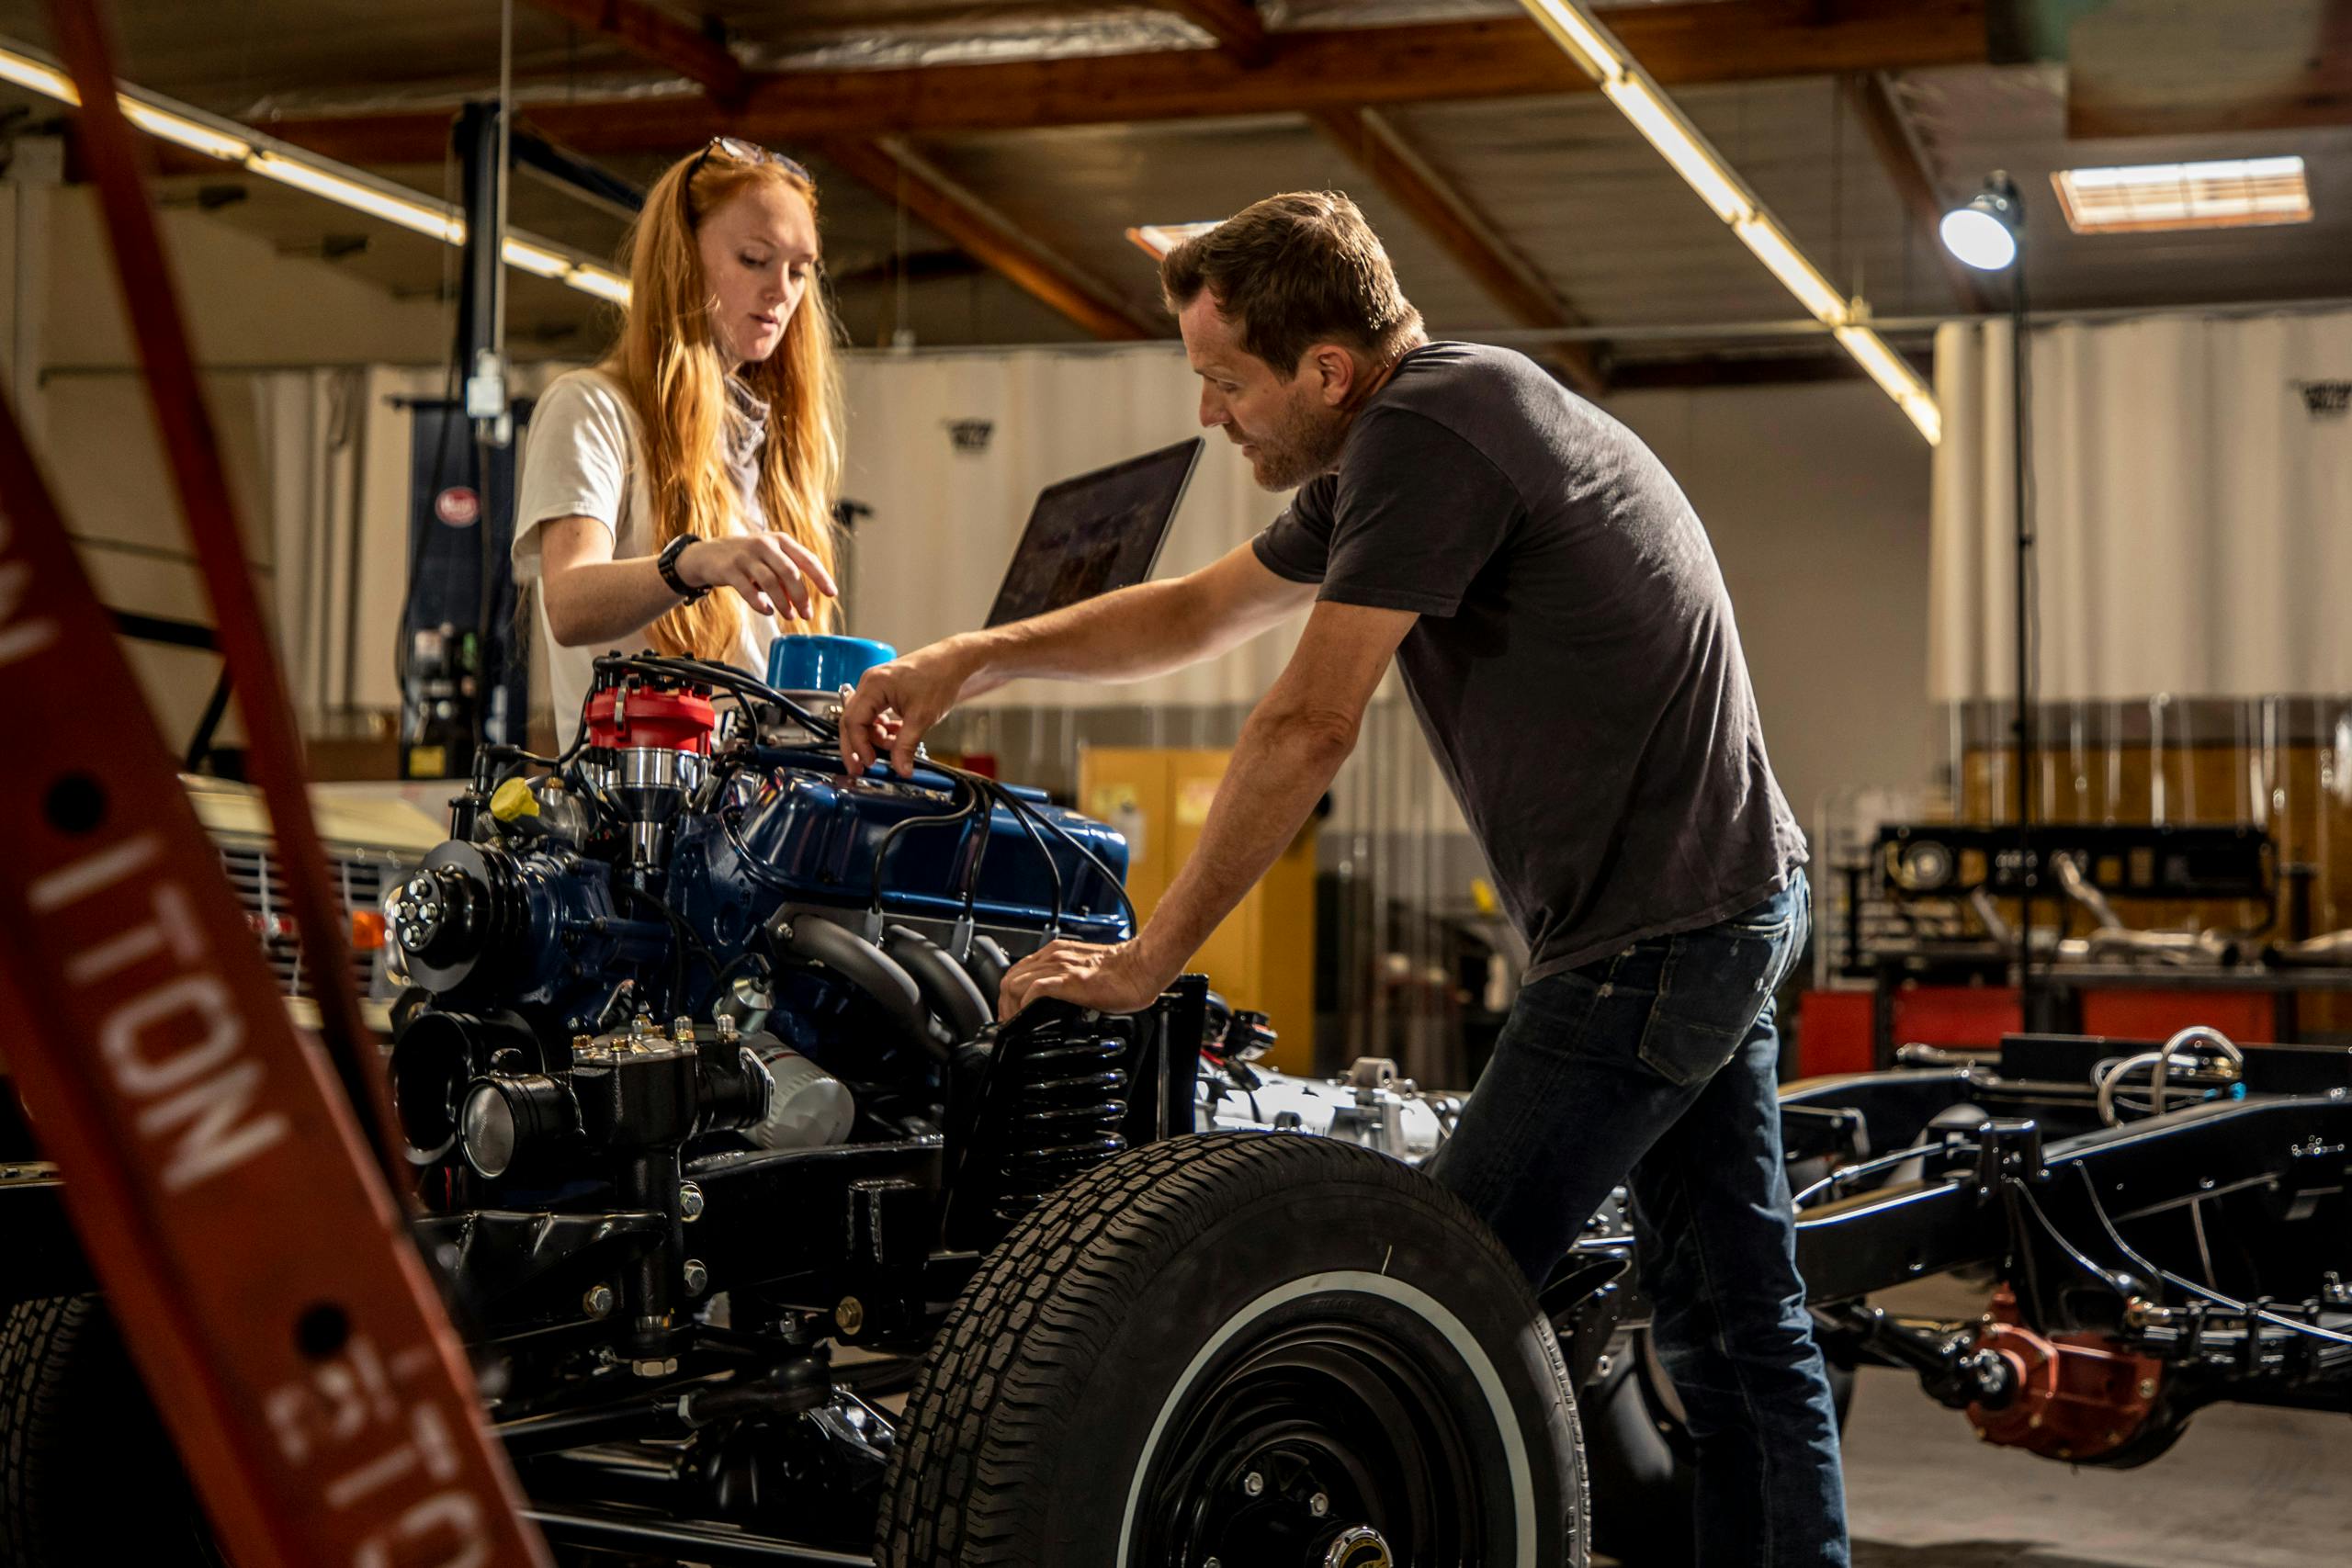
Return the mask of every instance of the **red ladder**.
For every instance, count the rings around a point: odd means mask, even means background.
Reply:
[[[12,411],[0,401],[0,689],[16,752],[0,775],[0,1043],[45,1153],[62,1168],[67,1210],[227,1551],[241,1568],[516,1568],[550,1560],[517,1511],[519,1492],[474,1398],[470,1368],[362,1124],[387,1127],[379,1058],[353,994],[345,933],[303,788],[297,731],[272,655],[173,288],[118,99],[104,20],[91,0],[50,0],[51,25],[83,96],[81,148],[102,196],[133,328],[242,708],[323,1022],[321,1043],[297,1034],[72,545]]]

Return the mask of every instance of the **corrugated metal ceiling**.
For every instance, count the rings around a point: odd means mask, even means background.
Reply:
[[[1027,234],[1116,288],[1131,311],[1151,321],[1162,318],[1151,260],[1124,236],[1127,225],[1218,218],[1276,190],[1341,187],[1356,197],[1388,246],[1400,278],[1427,318],[1463,324],[1491,320],[1496,313],[1474,283],[1372,185],[1333,144],[1304,121],[1278,118],[1074,129],[960,138],[922,143],[922,154],[988,199]]]
[[[2037,303],[2078,306],[2312,296],[2344,291],[2352,248],[2352,130],[2176,141],[2066,142],[2062,67],[1958,67],[1905,73],[1896,85],[1947,196],[1965,195],[1986,168],[2008,167],[2029,189]],[[1397,132],[1589,322],[1645,333],[1621,355],[1660,353],[1656,333],[1680,324],[1780,322],[1798,314],[1788,298],[1597,95],[1411,106],[1386,111]],[[1277,116],[924,138],[913,151],[1145,321],[1160,320],[1149,263],[1122,237],[1126,224],[1216,217],[1276,189],[1329,185],[1355,193],[1387,241],[1408,288],[1438,332],[1511,324],[1469,276],[1306,120]],[[235,118],[279,107],[372,104],[494,82],[498,6],[478,0],[250,0],[232,8],[172,0],[111,0],[129,79]],[[1675,95],[1839,287],[1866,293],[1882,316],[1936,313],[1954,307],[1942,268],[1831,77],[1684,88]],[[1025,53],[1210,47],[1206,36],[1162,8],[1007,0],[807,0],[786,8],[741,3],[715,11],[752,65],[826,58],[874,63]],[[910,322],[921,342],[1065,341],[1078,331],[993,275],[975,273],[939,235],[812,156],[824,185],[827,254],[854,336],[873,343]],[[2052,166],[2295,151],[2310,160],[2318,222],[2299,229],[2088,239],[2066,234],[2046,182]],[[366,249],[331,261],[404,295],[434,291],[447,272],[438,248],[280,190],[258,189],[216,214],[290,251],[320,252],[325,235],[367,233]],[[516,77],[538,92],[588,97],[616,85],[664,93],[694,90],[609,42],[524,4],[515,6]],[[1510,0],[1291,0],[1263,7],[1272,27],[1317,28],[1513,14]],[[618,222],[525,179],[514,186],[514,221],[595,254],[610,254]],[[515,324],[556,345],[595,330],[588,302],[556,288],[518,280]],[[0,31],[39,44],[45,33],[33,0],[0,0]],[[171,198],[191,200],[199,186],[254,183],[225,171],[169,181]],[[429,192],[444,189],[445,169],[384,171]],[[663,157],[608,159],[625,177],[650,180]],[[32,124],[56,118],[55,107],[19,98]]]

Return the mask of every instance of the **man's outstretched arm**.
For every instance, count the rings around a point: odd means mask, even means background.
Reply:
[[[1363,713],[1416,614],[1325,602],[1317,606],[1288,666],[1245,724],[1197,845],[1143,931],[1133,941],[1110,946],[1057,941],[1021,962],[1008,974],[1000,997],[1001,1016],[1009,1017],[1035,997],[1049,996],[1107,1011],[1133,1011],[1150,1004],[1295,837],[1356,743]]]
[[[901,775],[911,772],[917,741],[956,705],[1020,678],[1041,677],[1124,682],[1144,679],[1214,657],[1285,619],[1314,599],[1315,584],[1292,581],[1268,570],[1246,543],[1200,570],[1165,581],[1143,583],[1033,618],[943,639],[868,671],[844,710],[840,738],[843,762],[859,773],[886,750]],[[884,724],[885,714],[896,714],[895,730]]]

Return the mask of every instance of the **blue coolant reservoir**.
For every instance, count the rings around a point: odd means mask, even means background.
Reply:
[[[892,645],[865,638],[821,635],[788,635],[773,639],[769,652],[766,678],[768,685],[787,693],[817,692],[831,694],[843,686],[854,686],[866,671],[897,656]]]

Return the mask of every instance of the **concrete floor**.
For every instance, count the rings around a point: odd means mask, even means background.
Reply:
[[[2352,1562],[2352,1416],[2222,1404],[2199,1412],[2168,1454],[2134,1471],[2073,1467],[1980,1441],[1964,1416],[1930,1401],[1909,1373],[1869,1367],[1861,1370],[1844,1443],[1855,1568],[2333,1568]],[[1958,1319],[1982,1309],[1982,1292],[1949,1280],[1923,1281],[1876,1299],[1894,1312]],[[1595,1568],[1621,1568],[1611,1558],[1595,1557]],[[903,1399],[883,1401],[895,1413]]]
[[[2077,1468],[1980,1442],[1963,1416],[1930,1402],[1907,1373],[1864,1369],[1846,1436],[1847,1475],[1857,1568],[2303,1568],[2352,1562],[2352,1419],[2343,1416],[2223,1404],[2199,1413],[2173,1450],[2148,1465],[2128,1472]]]
[[[1862,1369],[1843,1444],[1856,1568],[2326,1568],[2352,1562],[2352,1416],[2224,1404],[2201,1410],[2169,1453],[2137,1470],[2074,1467],[1980,1441],[1964,1416],[1930,1400],[1908,1372]],[[1984,1288],[1939,1277],[1880,1294],[1872,1302],[1898,1314],[1956,1321],[1983,1311]]]

